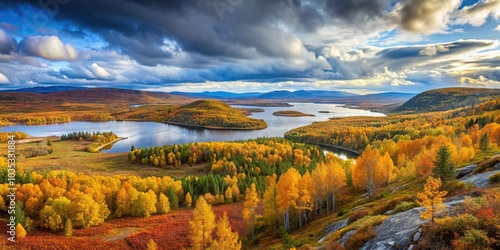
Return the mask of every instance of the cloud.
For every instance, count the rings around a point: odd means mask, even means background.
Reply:
[[[500,31],[500,25],[499,25],[493,30],[497,31]]]
[[[103,80],[107,81],[116,79],[114,75],[112,74],[106,69],[98,65],[98,63],[93,63],[86,67],[85,67],[80,64],[70,64],[70,69],[61,69],[59,72],[63,77],[73,79],[99,80]]]
[[[34,56],[49,60],[56,61],[70,61],[78,59],[78,53],[74,47],[69,44],[65,44],[56,36],[35,36],[23,39],[20,43],[21,48],[24,53],[30,56]]]
[[[99,79],[107,79],[111,78],[111,74],[105,69],[97,64],[98,63],[94,63],[90,65],[90,69],[95,77]]]
[[[447,52],[449,51],[449,47],[447,47],[451,45],[436,44],[438,45],[435,45],[427,46],[419,52],[420,55],[431,56],[438,54],[438,52]]]
[[[9,83],[9,79],[2,73],[0,71],[0,84],[2,84]]]
[[[473,26],[480,26],[484,24],[489,16],[491,16],[496,19],[500,18],[500,0],[481,0],[473,5],[464,7],[455,14],[456,18],[455,23],[458,24],[469,24]]]
[[[385,14],[385,9],[390,1],[384,0],[353,0],[349,1],[341,0],[328,0],[326,6],[326,10],[331,17],[340,19],[346,22],[351,23],[356,23],[369,21],[375,18],[383,17]]]
[[[500,85],[500,81],[492,80],[491,80],[487,78],[482,75],[480,75],[480,76],[476,78],[468,77],[461,77],[459,81],[461,84],[480,85]]]
[[[399,16],[399,24],[402,29],[407,31],[420,33],[425,35],[438,32],[442,32],[446,30],[450,21],[452,15],[456,9],[460,6],[461,0],[404,0],[396,4],[394,13]]]
[[[0,29],[0,54],[4,54],[5,55],[9,54],[14,51],[17,44],[15,40],[4,31],[5,30]]]

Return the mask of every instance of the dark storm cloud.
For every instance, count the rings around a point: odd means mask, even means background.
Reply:
[[[54,18],[58,20],[65,20],[79,27],[97,33],[108,43],[110,48],[115,49],[147,66],[177,64],[176,58],[172,58],[172,52],[160,49],[166,40],[175,41],[183,51],[194,56],[188,64],[204,61],[201,57],[209,57],[211,62],[262,57],[291,59],[304,57],[304,52],[297,51],[296,46],[305,47],[297,38],[297,45],[290,46],[290,41],[294,41],[293,30],[312,34],[332,18],[353,21],[382,15],[387,0],[322,1],[278,0],[274,1],[252,0],[231,1],[223,0],[212,1],[208,0],[143,1],[135,0],[88,0],[86,1],[70,1],[66,4],[59,6]],[[43,10],[37,1],[21,0],[5,0],[0,6],[17,7],[19,11],[27,4]],[[224,3],[227,8],[222,10],[215,3]],[[325,7],[329,15],[325,16],[323,11]],[[185,67],[197,67],[194,65],[181,65]],[[279,24],[287,26],[286,31]]]
[[[0,29],[0,54],[5,54],[3,55],[9,54],[14,51],[17,45],[17,43],[11,36],[7,34],[4,30]]]
[[[244,59],[252,58],[259,56],[285,58],[300,57],[291,50],[284,49],[291,35],[276,27],[276,22],[280,21],[293,27],[290,28],[305,31],[312,31],[324,22],[317,8],[308,4],[302,4],[299,0],[259,1],[242,0],[238,1],[180,0],[172,1],[89,0],[85,1],[70,1],[66,4],[59,6],[55,18],[69,21],[76,25],[99,34],[108,43],[111,48],[116,49],[145,65],[168,64],[165,60],[172,58],[172,53],[160,49],[164,44],[165,39],[175,41],[183,51],[203,56],[213,57],[215,61],[229,58]],[[40,8],[36,1],[20,0],[8,0],[0,4],[6,6],[15,6],[20,10],[26,4],[31,4],[35,7]],[[215,3],[221,1],[231,8],[222,12],[217,10]]]
[[[385,11],[389,2],[388,0],[352,0],[348,1],[344,0],[327,0],[326,3],[326,10],[331,16],[331,17],[340,19],[350,23],[356,23],[364,21],[368,21],[374,18],[382,17],[385,13]]]

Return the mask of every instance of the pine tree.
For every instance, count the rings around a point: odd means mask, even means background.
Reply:
[[[64,236],[69,237],[71,237],[73,234],[73,227],[70,219],[68,218],[67,218],[65,223],[64,232]]]
[[[436,160],[434,163],[435,166],[432,170],[436,178],[439,178],[445,181],[452,179],[454,176],[454,168],[452,164],[451,163],[451,154],[447,146],[441,146],[438,151],[436,156]]]
[[[251,226],[252,238],[253,239],[255,238],[254,231],[256,215],[255,213],[255,209],[258,204],[259,200],[259,197],[257,193],[256,187],[254,183],[252,183],[250,188],[246,189],[246,193],[245,197],[244,208],[242,214],[243,217],[246,223]]]
[[[226,212],[225,211],[222,217],[218,222],[216,229],[216,239],[212,243],[210,249],[219,250],[219,249],[230,250],[239,250],[243,247],[241,241],[239,241],[237,232],[233,232],[229,223],[229,220]]]
[[[27,234],[27,233],[23,226],[19,223],[16,226],[15,230],[16,232],[16,237],[19,238],[24,238]]]
[[[438,178],[428,177],[428,178],[424,187],[424,191],[417,194],[417,198],[421,201],[417,201],[418,204],[425,207],[425,211],[420,212],[421,218],[426,220],[431,219],[433,224],[435,216],[444,210],[445,206],[443,203],[443,198],[448,193],[445,191],[438,191],[441,186],[441,180]]]
[[[480,149],[483,151],[487,151],[489,148],[489,135],[486,133],[485,133],[481,136],[480,141]]]
[[[190,222],[190,233],[191,245],[193,249],[208,249],[209,245],[212,240],[212,233],[215,226],[215,216],[212,210],[212,208],[205,200],[201,195],[196,202],[196,207],[193,212],[193,216]]]

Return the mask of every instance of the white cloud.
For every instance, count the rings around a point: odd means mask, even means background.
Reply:
[[[96,78],[103,79],[107,79],[111,78],[111,74],[105,69],[97,64],[98,63],[92,63],[90,67],[90,71],[92,72],[95,77]]]
[[[26,39],[21,42],[24,51],[29,55],[40,57],[48,60],[52,60],[57,61],[57,60],[70,61],[78,59],[78,53],[73,46],[69,44],[65,44],[56,36],[36,36],[34,37],[30,37]]]
[[[469,24],[473,26],[480,26],[484,24],[489,16],[491,16],[496,19],[500,18],[500,0],[483,0],[478,2],[473,5],[465,7],[455,13],[456,19],[454,23],[459,24]]]
[[[448,45],[438,44],[436,45],[427,46],[419,52],[420,55],[431,56],[438,54],[438,52],[447,52],[449,51],[449,47]]]
[[[0,72],[0,84],[9,83],[9,80],[4,74]]]
[[[482,75],[481,75],[477,78],[465,77],[461,77],[459,81],[462,84],[481,85],[500,85],[500,83],[499,81],[491,80],[487,78]]]
[[[500,31],[500,25],[499,25],[493,30]]]

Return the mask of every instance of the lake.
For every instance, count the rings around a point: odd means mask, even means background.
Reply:
[[[332,117],[363,116],[386,116],[380,113],[363,110],[346,108],[339,104],[292,103],[293,107],[264,107],[231,105],[236,108],[261,108],[265,111],[253,113],[250,117],[264,120],[268,125],[267,129],[247,131],[195,129],[153,122],[120,121],[100,122],[75,122],[37,126],[19,125],[0,127],[0,131],[4,132],[21,131],[35,137],[42,136],[60,135],[80,131],[88,132],[101,131],[101,132],[112,131],[120,137],[128,137],[128,139],[115,143],[111,149],[104,151],[111,153],[128,152],[133,144],[136,147],[150,147],[168,144],[179,144],[195,142],[216,141],[226,141],[243,140],[261,137],[282,137],[284,133],[294,128],[310,124],[316,121],[325,121]],[[315,115],[315,117],[285,117],[272,115],[272,113],[281,110],[293,110]],[[319,113],[319,111],[328,111],[331,113]]]

